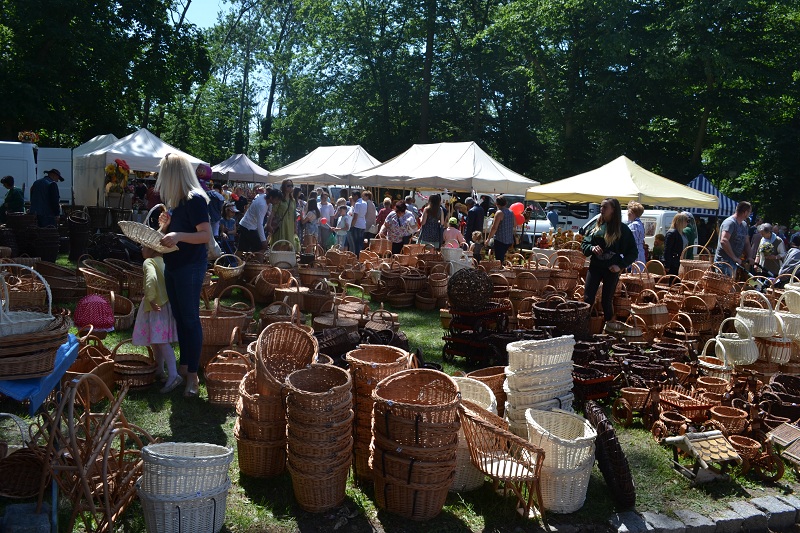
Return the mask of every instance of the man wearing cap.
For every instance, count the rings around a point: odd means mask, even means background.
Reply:
[[[6,213],[11,213],[24,212],[24,196],[23,191],[19,188],[14,186],[14,178],[9,175],[0,179],[0,183],[8,190],[3,203],[0,207],[0,222],[6,222]]]
[[[59,181],[65,181],[59,170],[53,169],[45,172],[44,177],[34,182],[30,190],[30,212],[37,214],[37,222],[39,227],[56,226],[56,220],[60,212],[60,198],[57,183]]]

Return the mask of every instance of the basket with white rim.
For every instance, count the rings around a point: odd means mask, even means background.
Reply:
[[[33,333],[41,331],[51,324],[54,318],[52,314],[52,293],[49,285],[43,276],[31,267],[15,263],[0,264],[0,286],[2,286],[2,305],[0,305],[0,337]],[[8,285],[4,279],[10,268],[26,269],[36,275],[45,288],[47,296],[47,312],[20,310],[11,311]]]
[[[527,409],[525,415],[528,428],[528,440],[545,451],[545,459],[543,465],[553,468],[575,469],[585,462],[587,458],[594,457],[596,432],[586,419],[576,414],[557,409],[553,410],[543,410]]]
[[[736,316],[724,319],[720,325],[718,333],[716,337],[717,341],[716,352],[719,358],[719,347],[723,346],[727,355],[727,360],[736,365],[748,365],[754,363],[758,358],[758,349],[753,336],[747,323]],[[727,333],[723,332],[724,325],[730,321],[734,322],[736,333]]]
[[[776,334],[777,326],[776,315],[768,298],[763,294],[757,291],[751,290],[741,292],[739,305],[736,309],[736,318],[748,327],[748,333],[754,337],[770,337]],[[754,300],[767,307],[748,307],[744,305],[747,301],[751,302]],[[741,336],[744,333],[737,324],[737,330]]]
[[[571,361],[575,340],[571,334],[559,337],[542,340],[525,340],[509,343],[506,348],[509,360],[508,368],[512,371],[529,370],[542,366],[552,365]]]
[[[139,488],[150,496],[170,496],[192,494],[213,491],[224,485],[228,479],[228,470],[233,458],[233,448],[207,443],[166,442],[147,445],[142,450],[143,472]]]

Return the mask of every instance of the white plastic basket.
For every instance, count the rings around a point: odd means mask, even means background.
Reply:
[[[590,457],[594,457],[596,432],[586,419],[578,415],[560,410],[541,410],[527,409],[525,414],[528,430],[528,440],[545,451],[544,466],[562,469],[569,469],[576,468],[583,463]]]
[[[137,485],[137,493],[141,501],[145,522],[147,533],[184,533],[188,532],[205,533],[216,533],[220,531],[225,521],[228,491],[231,484],[229,479],[224,484],[216,489],[185,496],[160,496],[149,494]]]
[[[509,390],[518,391],[531,391],[548,385],[572,380],[572,376],[573,364],[571,360],[567,362],[544,366],[528,370],[513,371],[506,367],[505,372],[506,380]]]
[[[537,367],[557,364],[571,361],[575,341],[573,335],[567,335],[550,339],[540,340],[529,340],[517,341],[507,344],[507,349],[509,360],[508,368],[512,371],[529,370]]]
[[[543,507],[548,511],[560,514],[572,513],[582,508],[585,500],[594,461],[593,455],[575,469],[561,469],[543,466],[541,471],[540,486],[542,495]]]
[[[167,442],[147,445],[142,449],[143,473],[140,482],[140,488],[150,496],[177,496],[212,491],[224,485],[228,479],[228,470],[233,458],[232,448],[206,443]]]

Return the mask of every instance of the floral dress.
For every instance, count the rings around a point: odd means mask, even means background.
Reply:
[[[147,258],[143,263],[144,279],[144,297],[138,309],[132,337],[132,343],[137,346],[148,346],[154,344],[166,344],[178,341],[176,325],[166,293],[164,282],[164,265],[162,257]],[[156,311],[152,308],[152,304],[160,305],[160,310]]]

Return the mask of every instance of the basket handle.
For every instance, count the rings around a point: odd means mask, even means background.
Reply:
[[[690,245],[683,249],[681,253],[680,258],[681,260],[685,259],[685,255],[687,251],[687,250],[694,249],[704,250],[707,255],[711,255],[709,249],[702,245]],[[698,257],[702,254],[699,252],[697,253]]]
[[[295,304],[292,306],[290,318],[291,323],[299,327],[302,325],[301,322],[302,313],[300,311],[299,304]]]
[[[711,337],[713,338],[708,339],[705,344],[701,353],[702,357],[707,355],[707,349],[710,343],[715,342],[715,358],[717,354],[717,348],[721,349],[723,357],[723,366],[726,367],[728,366],[728,361],[727,352],[724,344],[720,343],[716,337]]]
[[[687,334],[689,334],[694,331],[694,327],[692,317],[686,313],[679,312],[674,317],[673,321],[683,327]],[[685,327],[681,321],[679,320],[684,318],[689,322],[689,331],[686,331]]]
[[[281,251],[276,249],[276,246],[280,243],[285,243],[289,245],[289,250],[282,250],[285,251],[289,251],[296,252],[296,251],[293,244],[290,241],[283,239],[277,241],[271,245],[271,250],[279,251]]]
[[[88,339],[92,334],[94,329],[94,327],[92,324],[88,324],[88,329],[84,328],[77,333],[81,333],[85,331],[85,334],[78,339],[81,346],[85,345]]]
[[[217,266],[218,263],[221,259],[226,258],[232,257],[236,259],[237,267],[241,266],[244,264],[244,260],[240,257],[234,254],[223,254],[214,261],[214,266]]]
[[[241,335],[240,328],[239,326],[235,326],[232,331],[229,346],[235,346],[239,345],[239,341],[241,340]]]
[[[46,290],[48,305],[48,310],[47,314],[52,317],[52,293],[49,284],[42,275],[33,268],[24,265],[13,263],[3,263],[0,267],[0,269],[13,268],[21,268],[29,271],[37,277],[39,278]],[[3,291],[5,304],[1,307],[0,316],[5,312],[10,312],[9,302],[8,287],[3,279]],[[5,276],[0,276],[1,280]]]
[[[241,289],[244,295],[246,295],[250,302],[249,308],[254,309],[255,307],[255,303],[253,295],[251,291],[247,287],[240,285],[230,285],[222,290],[219,295],[215,300],[215,308],[219,307],[219,301],[223,295],[236,288]]]
[[[702,308],[707,314],[711,311],[709,307],[703,299],[697,296],[693,295],[688,295],[684,300],[682,307],[686,308],[686,303],[694,300],[698,301],[702,304]]]
[[[789,289],[791,290],[786,290],[778,299],[774,308],[776,311],[780,309],[782,304],[783,304],[785,298],[788,293],[792,293],[796,294],[799,299],[800,297],[800,291],[795,290],[793,289]],[[787,312],[788,310],[788,304],[787,307]]]
[[[243,360],[248,370],[252,370],[253,366],[249,358],[244,355],[236,350],[228,349],[222,349],[217,352],[207,365],[207,366],[219,359],[221,360],[226,359],[231,360],[237,358]]]
[[[732,321],[735,323],[738,322],[743,327],[747,334],[746,338],[740,336],[740,340],[749,340],[753,338],[750,329],[745,322],[738,318],[739,317],[729,317],[723,320],[720,325],[718,331],[718,335],[722,333],[724,327],[727,322]],[[738,333],[738,328],[736,328],[736,329]]]
[[[745,307],[744,303],[746,297],[751,296],[757,296],[756,300],[757,299],[762,299],[767,304],[767,308],[771,313],[775,313],[770,303],[768,298],[762,293],[757,291],[751,290],[746,290],[741,293],[740,298],[740,307]]]
[[[642,295],[651,295],[655,298],[655,302],[651,302],[654,303],[660,303],[660,300],[657,293],[651,289],[643,289],[639,294],[637,298],[637,303],[640,304],[651,303],[650,302],[643,301]]]
[[[674,324],[674,325],[679,327],[682,331],[684,335],[685,336],[689,335],[684,325],[680,322],[676,320],[671,320],[665,325],[665,330],[670,329],[670,326]],[[689,320],[691,320],[690,317]]]

